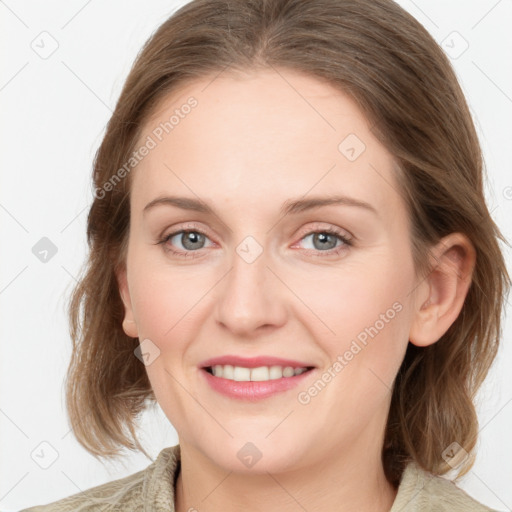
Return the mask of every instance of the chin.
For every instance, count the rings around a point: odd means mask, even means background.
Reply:
[[[243,474],[256,474],[277,473],[297,469],[296,465],[303,461],[302,453],[296,449],[303,442],[293,441],[287,446],[270,438],[262,439],[261,434],[257,437],[243,436],[235,436],[229,440],[213,441],[202,447],[203,454],[225,470]]]

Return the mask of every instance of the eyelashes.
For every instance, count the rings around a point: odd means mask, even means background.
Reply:
[[[345,252],[349,248],[353,246],[353,241],[338,229],[331,227],[307,231],[294,246],[311,236],[319,235],[327,235],[327,237],[342,243],[338,246],[328,250],[312,249],[304,249],[306,254],[317,257],[331,257]],[[184,235],[194,234],[199,235],[199,239],[203,238],[209,240],[208,235],[200,229],[193,226],[188,228],[175,231],[160,238],[155,245],[162,245],[166,253],[168,253],[180,258],[192,258],[201,257],[204,247],[189,250],[185,249],[177,249],[169,242],[178,235],[181,235],[180,242],[182,244]],[[324,240],[325,236],[321,238]]]
[[[177,250],[173,248],[171,244],[168,243],[171,239],[178,235],[188,234],[192,233],[196,233],[207,238],[208,238],[206,234],[201,231],[197,229],[187,229],[173,232],[159,240],[158,243],[163,245],[165,251],[179,257],[197,257],[197,253],[204,248],[200,248],[196,250]]]

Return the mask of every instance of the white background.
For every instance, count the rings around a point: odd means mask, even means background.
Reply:
[[[183,2],[156,0],[147,3],[140,0],[101,2],[97,0],[49,1],[0,0],[0,46],[3,50],[0,75],[1,135],[0,167],[1,171],[0,208],[2,258],[0,268],[1,355],[0,360],[0,510],[7,512],[56,500],[143,469],[152,462],[140,454],[127,454],[127,458],[104,466],[79,446],[70,431],[64,406],[63,381],[70,355],[70,342],[65,309],[70,290],[86,255],[86,216],[92,200],[92,159],[135,56],[150,34]],[[470,47],[452,61],[468,99],[482,143],[488,169],[486,192],[490,211],[507,238],[511,240],[512,212],[510,163],[512,96],[511,36],[512,4],[509,0],[435,1],[429,0],[400,0],[400,4],[420,21],[447,52],[460,53],[466,40]],[[480,435],[476,465],[458,484],[480,502],[502,511],[512,509],[512,356],[510,321],[504,324],[503,345],[492,371],[479,396]],[[177,435],[159,407],[144,416],[140,439],[154,458],[163,447],[177,444]],[[48,237],[59,250],[46,264],[35,257],[31,248],[43,237]],[[48,442],[59,456],[48,469],[42,469],[30,456]],[[46,49],[58,43],[56,51],[44,60],[32,48],[43,39]]]

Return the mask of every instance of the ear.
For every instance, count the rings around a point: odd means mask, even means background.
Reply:
[[[124,305],[125,313],[123,324],[123,329],[126,335],[134,338],[138,338],[138,332],[134,317],[128,285],[126,266],[116,271],[116,275],[118,283],[120,295]]]
[[[418,346],[427,346],[433,344],[442,337],[457,318],[461,310],[472,280],[472,276],[476,260],[476,252],[472,243],[463,233],[453,233],[443,238],[431,251],[432,270],[417,288],[416,295],[414,316],[409,335],[409,341]]]

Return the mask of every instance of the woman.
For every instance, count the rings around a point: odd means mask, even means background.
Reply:
[[[360,511],[491,510],[441,476],[454,469],[465,475],[473,465],[478,426],[473,399],[498,351],[501,312],[510,282],[498,241],[504,240],[487,209],[483,193],[482,156],[468,107],[449,62],[433,39],[415,19],[390,0],[236,0],[194,0],[175,13],[148,41],[133,66],[94,162],[95,197],[88,217],[89,262],[69,305],[74,348],[67,381],[67,405],[76,439],[94,456],[114,457],[121,447],[144,450],[136,438],[135,420],[148,403],[158,403],[179,435],[179,445],[165,448],[146,470],[30,511],[65,510],[313,510]]]

